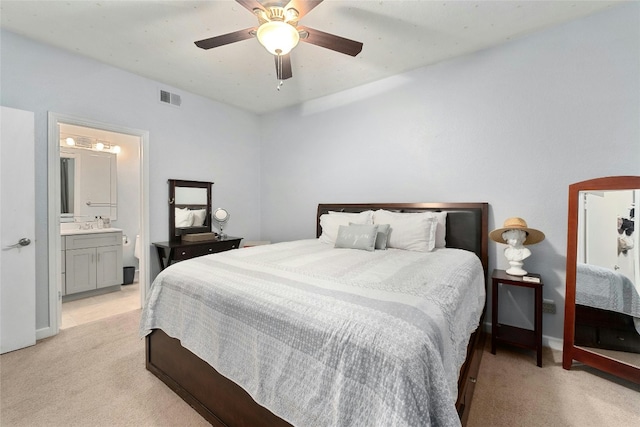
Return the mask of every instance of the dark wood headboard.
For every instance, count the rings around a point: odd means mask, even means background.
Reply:
[[[384,209],[399,212],[421,212],[426,211],[447,212],[446,233],[446,247],[468,250],[477,254],[481,261],[486,275],[488,270],[488,203],[373,203],[369,204],[319,204],[317,214],[317,225],[316,238],[321,235],[320,216],[330,211],[347,212],[355,213],[370,210]]]

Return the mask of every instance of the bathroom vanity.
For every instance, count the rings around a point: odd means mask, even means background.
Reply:
[[[90,296],[120,289],[120,286],[123,282],[123,263],[122,230],[114,228],[98,229],[61,229],[62,267],[62,290],[63,300],[67,300]]]

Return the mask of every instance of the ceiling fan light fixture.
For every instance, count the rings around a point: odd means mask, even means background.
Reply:
[[[300,37],[296,28],[289,24],[282,21],[272,21],[261,24],[258,29],[256,35],[259,41],[268,51],[274,55],[286,55],[298,44]]]

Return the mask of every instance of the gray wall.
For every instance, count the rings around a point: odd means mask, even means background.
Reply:
[[[562,338],[566,234],[567,186],[573,182],[598,176],[640,173],[640,4],[633,3],[511,42],[505,45],[397,76],[285,110],[259,117],[3,31],[0,63],[1,105],[36,112],[37,259],[47,260],[47,111],[52,111],[150,132],[150,241],[167,240],[167,178],[214,180],[214,207],[224,206],[233,214],[227,232],[250,239],[278,241],[314,237],[316,207],[319,202],[484,201],[490,202],[490,228],[499,227],[507,216],[521,216],[548,236],[525,263],[528,270],[541,273],[545,281],[544,297],[556,300],[559,314],[544,316],[544,335]],[[502,320],[527,327],[532,323],[530,294],[515,289],[501,312]],[[48,315],[46,262],[37,262],[37,327],[46,326]],[[178,109],[155,101],[160,88],[181,94],[184,105]],[[490,244],[490,267],[506,268],[501,245]],[[152,278],[157,270],[156,259],[152,257]]]
[[[173,88],[71,53],[34,42],[3,30],[0,34],[2,44],[0,63],[1,105],[35,112],[36,224],[37,287],[36,292],[36,327],[40,329],[48,325],[47,158],[47,113],[51,111],[124,127],[149,131],[149,182],[150,242],[167,240],[168,196],[167,178],[214,181],[213,206],[225,206],[233,215],[227,230],[229,234],[255,240],[260,237],[260,175],[259,121],[255,115]],[[179,108],[159,103],[159,88],[180,94],[183,105]],[[151,278],[158,272],[157,260],[151,251]]]
[[[546,233],[546,241],[531,247],[533,254],[525,263],[525,269],[543,274],[545,298],[556,300],[558,313],[544,315],[544,335],[562,338],[567,220],[567,192],[569,183],[600,176],[630,174],[640,175],[640,4],[635,3],[525,37],[501,46],[397,76],[262,117],[262,239],[276,241],[315,237],[315,210],[318,202],[481,201],[490,202],[490,229],[499,227],[507,217],[522,216],[529,225]],[[533,324],[532,296],[528,290],[516,288],[501,300],[500,319],[527,328]],[[504,246],[490,242],[490,267],[507,268],[508,264],[502,253]]]

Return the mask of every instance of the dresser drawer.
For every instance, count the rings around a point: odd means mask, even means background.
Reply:
[[[158,255],[158,259],[161,269],[168,267],[173,262],[186,260],[192,258],[239,248],[242,238],[238,237],[228,237],[224,240],[195,242],[191,243],[179,242],[161,242],[153,243],[157,250]]]
[[[72,249],[76,249],[93,248],[105,246],[111,246],[122,245],[122,232],[108,232],[106,233],[94,233],[73,235],[69,235],[65,237],[66,242],[65,242],[67,250]]]
[[[222,241],[210,242],[202,244],[191,244],[175,248],[173,259],[177,261],[184,260],[205,255],[216,253],[238,248],[240,242],[236,240],[230,240],[228,241]]]

